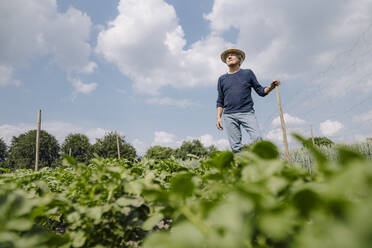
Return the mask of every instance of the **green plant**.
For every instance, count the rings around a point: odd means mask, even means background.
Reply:
[[[172,155],[174,151],[172,148],[168,147],[156,146],[152,146],[154,147],[150,147],[147,151],[145,157],[151,159],[169,159]]]
[[[0,247],[25,248],[31,248],[38,247],[42,248],[59,247],[68,243],[69,239],[68,235],[59,235],[51,231],[49,231],[37,224],[37,219],[41,217],[45,208],[53,202],[53,200],[50,196],[46,195],[42,197],[32,198],[32,195],[14,186],[14,184],[10,183],[0,187],[0,207],[1,211],[0,220]]]
[[[45,167],[38,172],[26,169],[0,174],[0,210],[7,209],[7,214],[0,217],[0,247],[11,244],[4,240],[8,232],[12,231],[13,243],[24,238],[45,239],[51,233],[62,239],[63,247],[178,247],[225,247],[254,247],[261,248],[276,247],[371,247],[372,224],[370,210],[372,206],[372,162],[361,154],[343,146],[334,146],[337,160],[329,160],[319,147],[314,147],[301,137],[297,136],[312,155],[311,173],[297,165],[281,159],[277,149],[272,143],[265,141],[254,144],[249,150],[238,153],[215,151],[206,159],[179,161],[172,158],[162,160],[145,158],[140,162],[133,159],[93,158],[88,166],[64,155],[63,166],[52,168]],[[11,215],[12,208],[3,197],[2,192],[12,195],[22,192],[22,197],[31,203],[39,203],[20,215]],[[43,233],[31,231],[36,225]],[[13,222],[13,230],[3,228]],[[24,202],[19,200],[21,210]],[[22,221],[12,221],[20,217]]]
[[[314,140],[315,145],[320,146],[330,146],[334,145],[334,142],[333,141],[326,137],[315,137]],[[307,141],[312,142],[312,138],[308,138]]]
[[[22,134],[17,137],[12,137],[11,144],[9,150],[9,155],[7,163],[8,167],[12,169],[21,168],[33,168],[35,164],[36,138],[36,130],[32,130]],[[40,131],[39,154],[39,168],[46,167],[56,166],[58,164],[59,154],[60,147],[55,137],[43,130]]]
[[[199,140],[194,140],[190,142],[186,141],[184,141],[181,146],[174,151],[174,154],[175,158],[185,160],[191,158],[188,156],[189,154],[197,156],[199,158],[205,157],[208,155],[208,151],[202,144]]]
[[[69,155],[71,150],[71,156],[72,156],[77,160],[75,161],[87,163],[92,157],[92,150],[90,142],[89,144],[89,139],[86,135],[82,134],[69,134],[65,139],[63,143],[61,148],[62,152]]]
[[[96,143],[94,144],[92,148],[94,153],[95,153],[99,156],[106,158],[116,158],[118,157],[117,148],[117,137],[119,137],[120,156],[127,159],[136,157],[136,151],[134,147],[130,144],[125,141],[125,137],[124,136],[120,136],[118,133],[114,132],[109,132],[101,139],[97,139]]]
[[[277,151],[269,144],[258,143],[261,149],[255,149],[254,153],[247,151],[234,156],[228,153],[221,153],[212,159],[205,162],[202,167],[207,169],[202,177],[195,174],[185,174],[175,179],[174,186],[166,195],[158,193],[158,200],[168,205],[166,211],[172,210],[174,221],[171,232],[152,233],[145,241],[144,247],[301,247],[369,247],[372,243],[370,239],[372,224],[369,211],[372,201],[369,191],[372,186],[372,163],[359,154],[343,148],[338,148],[339,159],[337,164],[327,160],[325,155],[316,148],[310,148],[315,160],[312,174],[277,159]],[[306,144],[306,140],[298,138]]]
[[[2,138],[0,138],[0,167],[2,167],[3,166],[6,159],[7,159],[8,153],[7,146],[5,142],[4,142]]]

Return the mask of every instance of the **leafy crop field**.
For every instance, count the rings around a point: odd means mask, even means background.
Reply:
[[[313,162],[311,173],[297,164],[282,160],[276,146],[263,140],[247,151],[236,154],[229,152],[213,152],[211,157],[195,165],[179,163],[173,160],[142,160],[92,159],[89,166],[75,162],[73,158],[65,156],[64,165],[54,169],[44,168],[38,172],[23,170],[0,174],[0,247],[133,247],[160,248],[175,247],[179,248],[280,247],[372,247],[372,161],[360,153],[344,147],[335,148],[338,160],[330,160],[320,150],[309,146]],[[296,137],[305,142],[301,137]]]
[[[323,145],[318,146],[318,149],[326,156],[328,161],[338,161],[338,151],[337,147],[342,147],[350,150],[360,154],[365,157],[372,160],[372,142],[359,142],[361,143],[341,144],[333,145],[329,146]],[[311,172],[313,166],[314,159],[309,150],[303,147],[304,148],[299,148],[290,150],[290,159],[293,164],[297,164],[303,168]],[[282,159],[286,159],[284,153],[280,155]]]

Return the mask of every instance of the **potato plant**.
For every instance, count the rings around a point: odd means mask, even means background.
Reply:
[[[93,158],[88,166],[77,162],[71,157],[65,156],[64,165],[54,169],[44,168],[37,172],[22,170],[0,174],[0,210],[2,214],[0,218],[0,247],[147,247],[151,248],[184,247],[218,248],[237,247],[371,247],[372,225],[370,210],[372,206],[372,162],[359,153],[343,147],[336,148],[338,160],[330,160],[316,147],[308,146],[314,161],[311,171],[281,159],[277,148],[269,142],[263,141],[246,151],[236,154],[216,151],[196,165],[188,166],[172,159],[158,160],[125,160]],[[309,142],[297,136],[304,143]]]

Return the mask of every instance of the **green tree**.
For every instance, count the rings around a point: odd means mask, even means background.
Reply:
[[[218,150],[219,151],[215,145],[211,145],[207,147],[208,155],[210,157],[216,155],[214,154],[218,154]]]
[[[209,154],[213,153],[213,152],[217,151],[217,147],[214,145],[209,145],[211,146],[207,147],[208,153]]]
[[[320,146],[330,146],[334,145],[334,142],[328,138],[326,137],[315,137],[314,140],[315,145]],[[312,144],[312,138],[308,138],[307,141],[310,141]]]
[[[170,158],[174,151],[173,149],[169,147],[165,147],[157,145],[157,146],[150,147],[147,151],[145,156],[146,158],[155,159],[166,159]]]
[[[93,152],[102,157],[107,158],[117,158],[117,136],[119,135],[119,139],[120,155],[121,158],[125,158],[127,159],[136,157],[136,151],[134,147],[132,145],[125,141],[125,137],[121,136],[115,132],[109,132],[101,139],[97,139],[96,143],[93,146]]]
[[[6,161],[8,155],[7,146],[3,139],[1,137],[0,139],[0,167],[4,166],[5,162],[5,159]]]
[[[179,159],[185,160],[190,157],[187,155],[190,154],[191,154],[196,156],[200,158],[208,155],[208,151],[202,144],[199,140],[194,140],[191,142],[186,141],[182,143],[181,147],[176,149],[174,152],[174,156]]]
[[[36,140],[36,130],[32,130],[27,132],[16,137],[14,136],[11,141],[9,152],[8,165],[9,168],[30,168],[30,169],[34,168],[35,162]],[[42,129],[40,133],[39,150],[39,168],[47,166],[51,167],[55,167],[58,163],[60,147],[55,137],[43,130]]]
[[[82,134],[69,134],[65,139],[62,145],[61,149],[63,153],[68,154],[69,154],[71,148],[71,156],[75,157],[75,161],[87,163],[92,156],[91,153],[92,150],[90,142],[89,144],[89,139],[86,135]]]

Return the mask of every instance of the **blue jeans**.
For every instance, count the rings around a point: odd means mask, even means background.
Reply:
[[[249,134],[251,142],[252,143],[262,140],[262,139],[255,113],[254,109],[249,112],[237,113],[227,114],[223,114],[224,126],[226,130],[231,148],[233,152],[239,152],[242,148],[242,136],[241,127]]]

